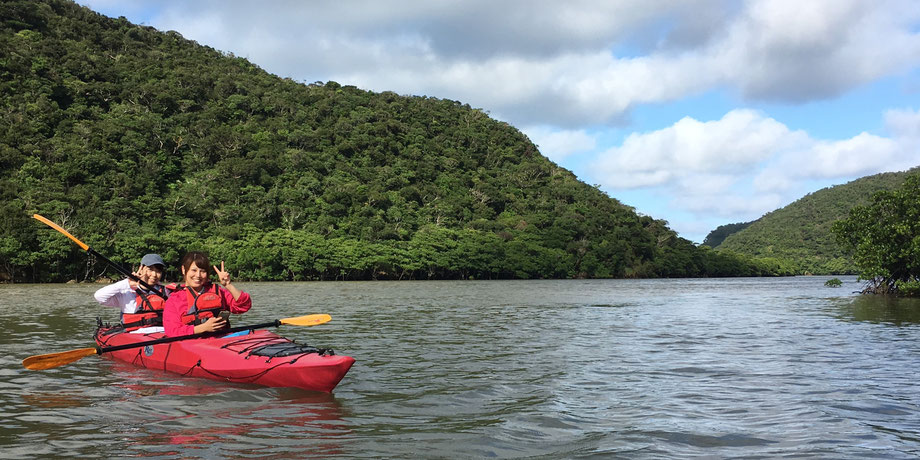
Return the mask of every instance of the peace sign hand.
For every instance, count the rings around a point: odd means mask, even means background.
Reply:
[[[220,284],[225,287],[231,283],[229,272],[225,271],[224,261],[220,261],[222,262],[219,270],[215,264],[214,269],[218,277]]]

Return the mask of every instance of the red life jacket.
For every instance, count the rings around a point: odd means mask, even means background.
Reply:
[[[224,303],[223,298],[220,294],[218,285],[213,284],[213,289],[208,289],[196,295],[191,288],[184,286],[185,291],[189,308],[186,313],[182,315],[181,320],[183,324],[192,325],[197,325],[203,323],[209,318],[217,316],[220,311],[229,311],[229,306]]]
[[[122,316],[122,322],[125,331],[132,331],[144,327],[159,326],[163,325],[162,319],[165,300],[158,295],[151,292],[146,292],[140,289],[136,289],[136,309],[134,313],[124,313]],[[175,284],[166,285],[162,290],[167,296],[176,288]]]

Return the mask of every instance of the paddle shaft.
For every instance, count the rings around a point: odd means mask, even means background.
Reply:
[[[157,288],[148,284],[129,271],[116,264],[90,247],[86,251],[96,257],[101,259],[114,268],[120,273],[143,286],[143,287],[164,299],[168,297]]]
[[[315,314],[289,318],[285,318],[265,323],[243,326],[204,333],[150,340],[145,342],[108,347],[99,346],[33,356],[24,359],[22,363],[25,368],[32,370],[43,370],[57,367],[74,362],[88,356],[102,354],[100,353],[115,351],[183,340],[218,336],[229,333],[283,325],[312,326],[326,323],[332,319],[328,314]]]
[[[114,268],[120,273],[143,286],[147,290],[152,292],[164,299],[168,298],[163,292],[145,282],[129,271],[116,264],[106,257],[96,251],[83,242],[78,239],[58,225],[46,218],[38,214],[33,214],[33,218],[42,222],[66,236],[83,249],[94,256],[101,259]]]
[[[190,339],[212,337],[240,331],[266,328],[271,327],[279,327],[282,323],[280,319],[275,321],[253,325],[234,327],[217,331],[181,336],[169,337],[143,342],[107,347],[96,347],[97,354],[147,346],[152,345],[168,343]]]

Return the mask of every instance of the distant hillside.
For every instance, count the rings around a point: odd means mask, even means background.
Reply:
[[[721,225],[707,235],[702,244],[714,248],[718,247],[727,237],[744,229],[751,225],[753,221],[751,222],[737,223]]]
[[[839,248],[830,229],[833,222],[846,216],[850,209],[857,205],[867,204],[875,193],[882,190],[891,190],[900,186],[909,173],[920,171],[920,167],[905,172],[885,173],[864,177],[844,184],[823,189],[810,194],[778,210],[768,213],[744,229],[729,235],[716,249],[720,251],[727,250],[753,257],[780,259],[793,266],[797,273],[826,274],[856,273],[856,268],[848,257]]]
[[[639,277],[754,275],[774,273],[745,258],[695,247],[658,220],[641,215],[548,160],[521,131],[459,101],[364,91],[333,82],[305,84],[271,75],[244,59],[186,40],[180,34],[132,24],[123,18],[111,19],[66,0],[7,0],[0,3],[0,237],[0,279],[50,281],[95,279],[106,269],[61,236],[30,219],[32,212],[46,215],[112,259],[130,264],[147,251],[159,251],[171,262],[189,248],[208,250],[240,279],[269,280],[344,279]]]

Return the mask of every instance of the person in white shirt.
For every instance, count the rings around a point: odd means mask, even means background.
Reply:
[[[139,308],[139,302],[146,298],[155,298],[159,296],[153,292],[146,290],[141,284],[129,278],[122,280],[99,289],[94,294],[96,301],[103,305],[119,308],[121,312],[121,319],[126,314],[133,314],[144,308]],[[162,279],[165,268],[165,264],[161,256],[157,254],[147,254],[141,259],[140,266],[134,274],[138,278],[153,287],[157,288],[168,295],[168,290],[159,284]],[[158,325],[150,327],[143,327],[130,331],[138,333],[163,332],[163,327]]]

